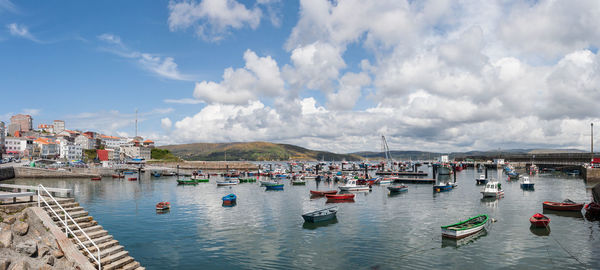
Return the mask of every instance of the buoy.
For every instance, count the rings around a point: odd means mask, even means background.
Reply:
[[[492,222],[496,222],[497,220],[493,218],[491,220]]]

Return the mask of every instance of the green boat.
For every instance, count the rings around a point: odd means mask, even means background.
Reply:
[[[482,214],[454,224],[445,226],[441,226],[442,234],[443,237],[446,237],[458,239],[463,238],[476,233],[482,230],[489,219],[489,218],[486,214]]]
[[[178,180],[180,179],[176,180],[179,186],[180,185],[197,185],[198,183],[197,181],[193,180]]]
[[[241,183],[250,182],[256,182],[256,179],[254,178],[239,178],[239,180]]]
[[[204,183],[209,182],[209,179],[191,179],[191,181],[195,181],[199,183]]]

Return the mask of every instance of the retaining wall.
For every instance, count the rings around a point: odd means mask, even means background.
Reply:
[[[80,178],[97,177],[100,175],[92,173],[78,173],[66,171],[51,170],[47,169],[27,167],[14,167],[14,173],[16,178]]]
[[[0,180],[2,180],[11,179],[15,177],[15,172],[13,167],[2,167],[4,168],[0,168]]]

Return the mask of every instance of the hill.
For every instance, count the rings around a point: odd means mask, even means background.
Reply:
[[[206,161],[219,161],[226,160],[235,161],[239,160],[258,161],[283,160],[337,160],[358,161],[363,159],[360,156],[351,154],[339,154],[323,151],[316,151],[293,145],[285,144],[278,144],[266,142],[236,142],[234,143],[201,143],[174,145],[160,146],[159,149],[166,149],[176,156],[186,160],[195,161],[199,160]]]

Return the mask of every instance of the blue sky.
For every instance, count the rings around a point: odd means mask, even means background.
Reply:
[[[0,88],[1,96],[0,121],[8,122],[10,114],[32,113],[35,125],[62,118],[70,129],[93,130],[115,135],[132,136],[135,108],[140,110],[140,134],[163,144],[199,142],[266,141],[297,144],[309,148],[344,152],[379,149],[379,136],[385,134],[392,149],[444,151],[530,147],[587,149],[589,123],[599,120],[595,102],[600,96],[600,61],[597,54],[599,43],[600,3],[596,1],[575,1],[571,4],[552,1],[386,1],[267,0],[245,1],[235,0],[54,2],[0,0]]]

